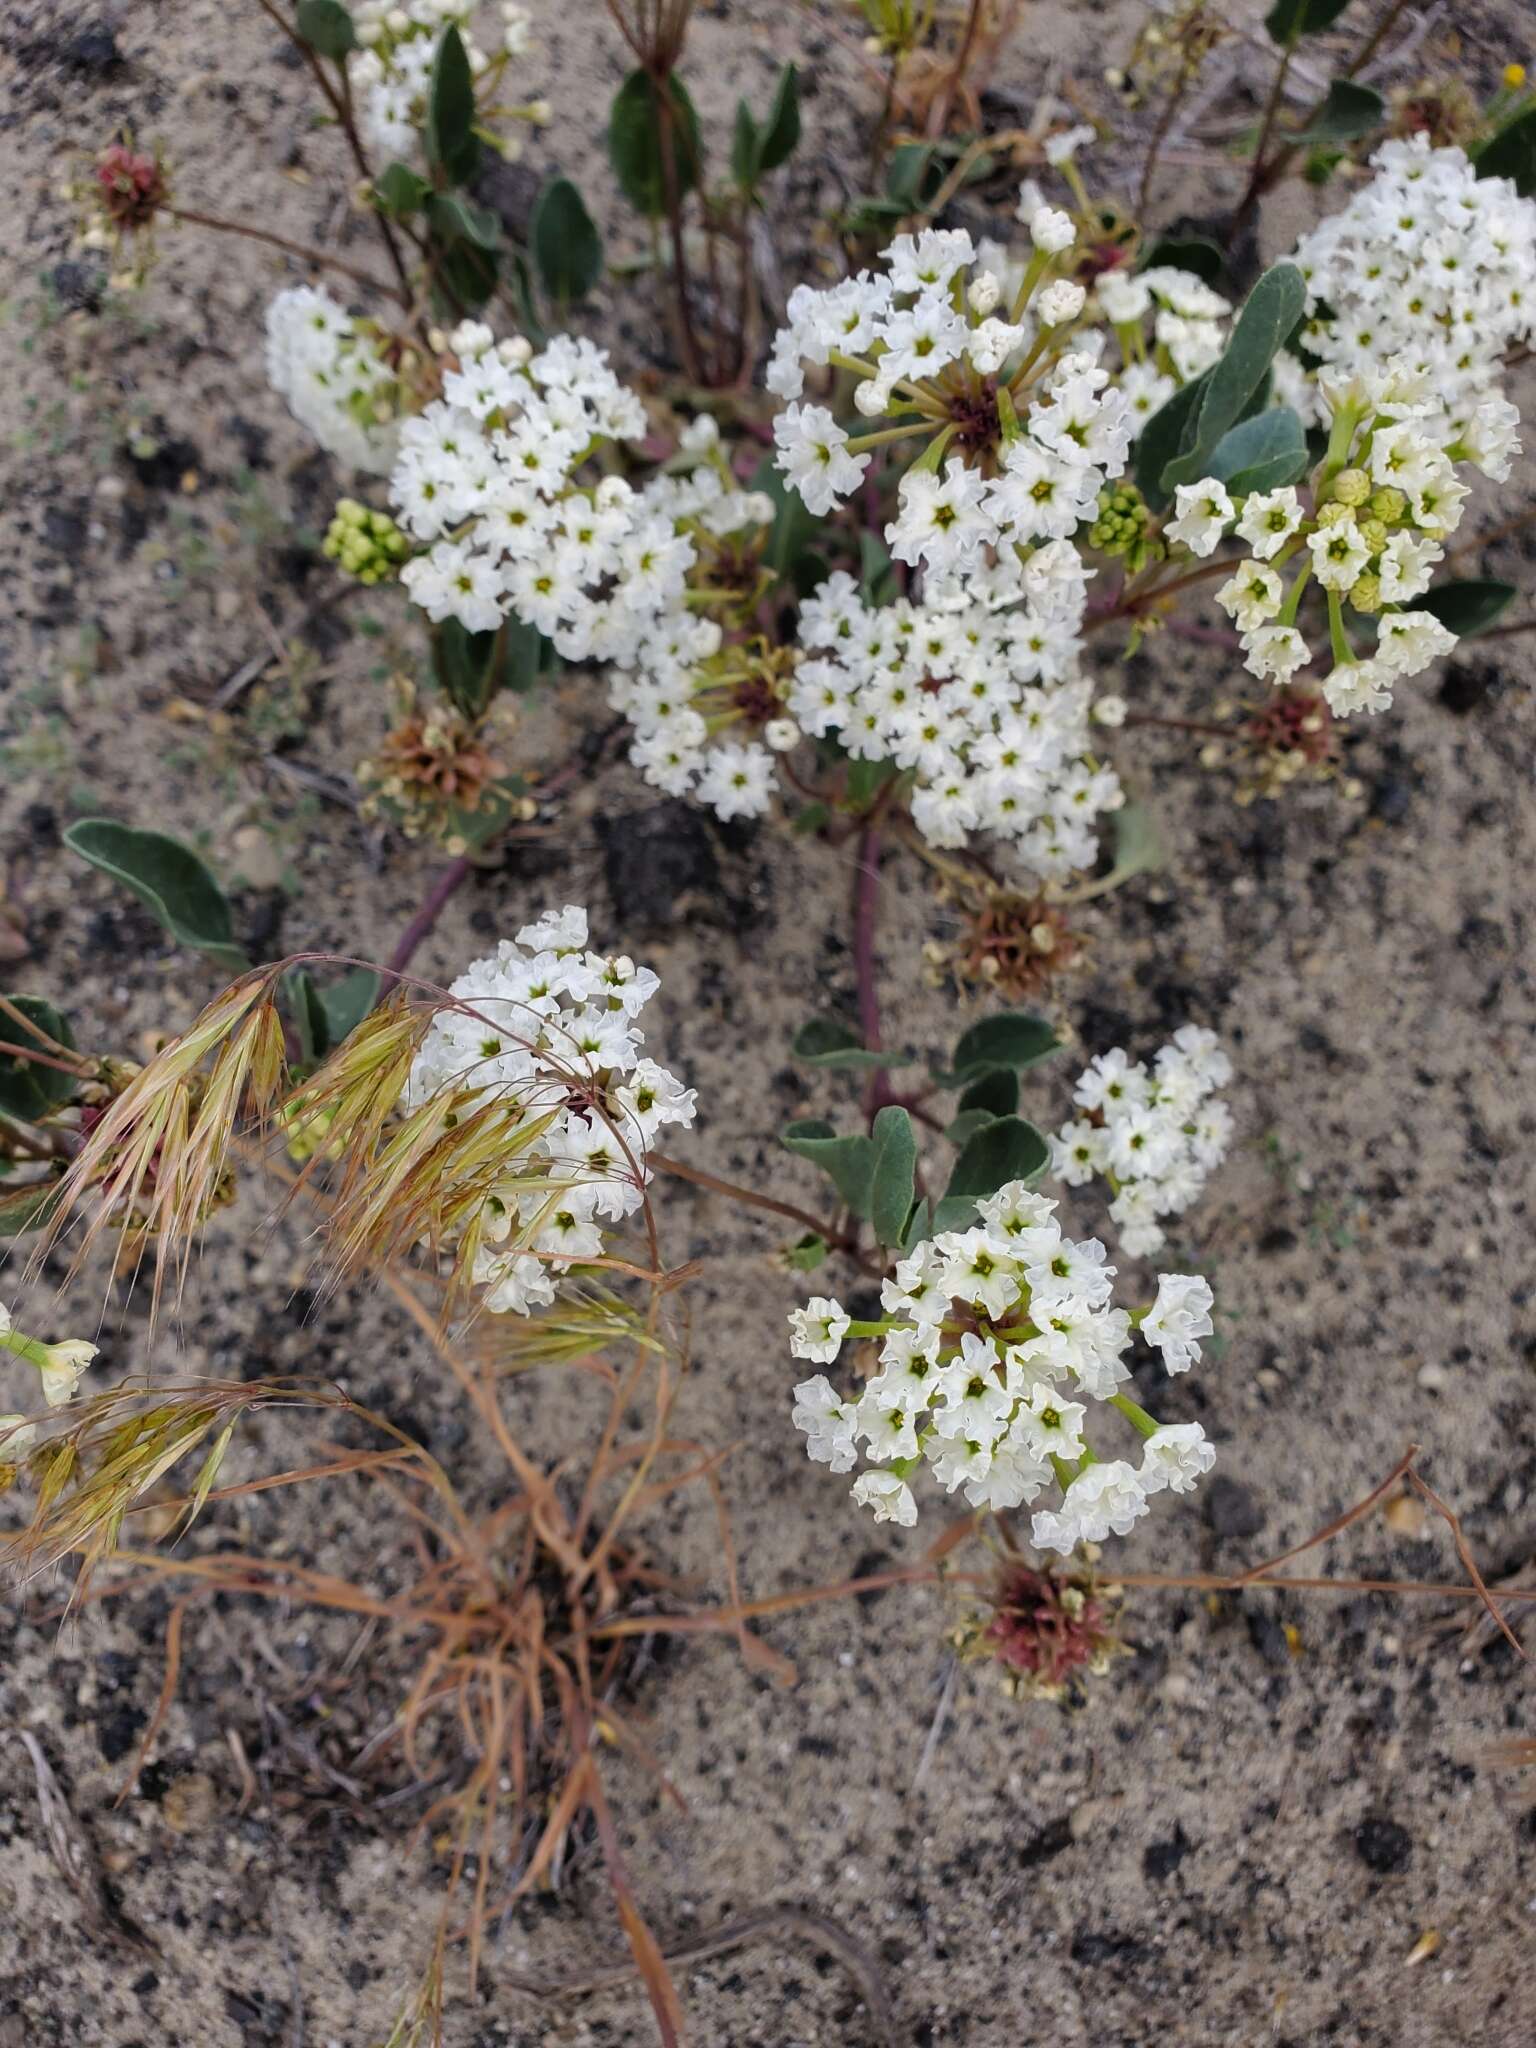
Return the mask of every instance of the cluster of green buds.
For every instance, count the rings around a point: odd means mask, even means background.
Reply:
[[[386,512],[372,510],[348,496],[339,500],[322,545],[322,552],[365,585],[373,586],[393,577],[412,550],[409,538]]]
[[[1152,516],[1145,499],[1135,484],[1127,480],[1107,486],[1099,493],[1097,517],[1088,533],[1089,546],[1111,557],[1124,559],[1129,573],[1136,574],[1151,562],[1161,558],[1165,551],[1160,540],[1151,532]]]

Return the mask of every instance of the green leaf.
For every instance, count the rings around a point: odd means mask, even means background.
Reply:
[[[668,158],[664,155],[659,95],[646,71],[637,69],[623,82],[611,106],[608,136],[608,151],[624,195],[647,217],[658,218],[667,211],[669,201]],[[679,199],[697,184],[702,156],[699,120],[688,92],[676,75],[670,74],[665,87],[670,107],[671,192]]]
[[[1136,268],[1138,272],[1157,267],[1170,267],[1191,273],[1213,286],[1224,270],[1224,256],[1217,244],[1203,236],[1158,236],[1147,244],[1137,259]]]
[[[63,834],[64,842],[77,854],[133,892],[179,942],[205,953],[226,969],[239,973],[251,965],[246,954],[234,941],[230,905],[209,869],[196,853],[180,841],[160,833],[128,827],[103,817],[76,821]]]
[[[816,1271],[828,1258],[830,1249],[825,1240],[818,1234],[812,1232],[804,1235],[782,1253],[782,1261],[791,1271]]]
[[[1333,143],[1350,141],[1373,132],[1385,119],[1385,103],[1382,95],[1374,89],[1347,79],[1335,79],[1330,82],[1325,100],[1306,129],[1284,138],[1289,143]]]
[[[470,633],[459,620],[449,617],[432,629],[433,667],[439,686],[462,716],[472,720],[482,716],[495,693],[497,684],[497,630]]]
[[[1343,11],[1349,0],[1278,0],[1265,19],[1265,26],[1273,41],[1282,46],[1293,44],[1303,36],[1325,30]]]
[[[327,988],[321,988],[307,970],[299,970],[289,977],[290,997],[300,1032],[301,1046],[306,1063],[318,1063],[345,1040],[368,1013],[376,1002],[382,979],[372,968],[353,969]]]
[[[451,193],[431,193],[426,204],[428,223],[435,235],[444,243],[466,242],[483,251],[497,251],[502,245],[501,223],[492,211],[461,194]]]
[[[1288,408],[1273,407],[1239,422],[1224,435],[1212,452],[1207,473],[1226,484],[1234,495],[1271,490],[1296,481],[1306,472],[1310,461],[1305,430],[1298,416]]]
[[[803,1119],[786,1126],[780,1141],[790,1150],[809,1160],[833,1181],[844,1204],[857,1216],[869,1217],[875,1148],[869,1136],[838,1136],[831,1124],[819,1119]]]
[[[868,1050],[851,1026],[839,1019],[815,1016],[799,1029],[792,1043],[792,1056],[804,1063],[824,1068],[869,1070],[906,1064],[903,1056]]]
[[[962,1114],[983,1109],[993,1116],[1006,1116],[1014,1113],[1017,1107],[1019,1092],[1018,1074],[1010,1067],[1000,1066],[977,1076],[968,1082],[956,1102],[957,1113]]]
[[[948,1078],[951,1085],[973,1081],[999,1068],[1018,1071],[1036,1064],[1058,1050],[1061,1042],[1050,1025],[1031,1013],[1003,1011],[984,1017],[963,1032],[955,1047],[953,1072]]]
[[[901,1247],[903,1254],[908,1254],[931,1235],[934,1227],[933,1212],[934,1205],[929,1200],[920,1200],[915,1203],[907,1224]]]
[[[889,1104],[878,1111],[872,1126],[873,1157],[871,1173],[870,1217],[878,1243],[885,1246],[900,1245],[914,1197],[916,1162],[916,1143],[911,1118],[905,1108]]]
[[[1428,611],[1449,630],[1461,637],[1475,636],[1493,625],[1518,593],[1515,586],[1495,579],[1466,579],[1443,582],[1414,601],[1411,608]]]
[[[499,256],[467,239],[435,240],[432,246],[433,259],[432,293],[434,305],[445,315],[457,318],[465,309],[472,310],[482,307],[495,291],[499,281]]]
[[[756,185],[762,175],[779,167],[792,153],[800,140],[801,128],[797,72],[793,63],[785,63],[780,72],[773,99],[761,127],[757,130],[758,140],[756,174],[751,182]]]
[[[320,56],[340,61],[356,46],[357,39],[351,15],[339,0],[300,0],[295,17],[298,36]]]
[[[896,593],[896,582],[892,558],[878,534],[865,527],[860,529],[860,591],[866,604],[875,609],[890,601]]]
[[[1162,470],[1161,487],[1169,493],[1176,485],[1195,481],[1205,476],[1210,456],[1228,430],[1240,421],[1268,374],[1272,362],[1305,310],[1305,283],[1294,264],[1280,263],[1261,276],[1242,309],[1222,356],[1204,376],[1197,414],[1186,420],[1180,455]]]
[[[8,1193],[0,1193],[0,1238],[12,1238],[42,1226],[51,1220],[60,1186],[60,1178],[42,1182],[33,1182]]]
[[[765,457],[754,472],[749,488],[766,493],[775,502],[775,516],[764,557],[766,564],[780,577],[792,577],[797,564],[821,529],[823,522],[808,511],[797,493],[789,489],[771,457]]]
[[[945,1129],[944,1135],[956,1148],[962,1148],[977,1131],[996,1119],[998,1113],[985,1107],[975,1107],[959,1112]]]
[[[890,155],[886,176],[886,195],[889,200],[897,203],[902,212],[910,212],[918,205],[922,186],[933,155],[933,145],[925,143],[900,144]]]
[[[898,772],[895,764],[888,760],[872,760],[860,757],[848,760],[845,793],[847,803],[854,811],[862,813],[872,805],[881,790]]]
[[[1165,857],[1154,814],[1149,806],[1133,803],[1125,805],[1113,814],[1113,860],[1110,877],[1118,882],[1163,865]]]
[[[404,163],[396,161],[389,165],[375,182],[373,189],[375,201],[382,210],[394,217],[405,217],[420,209],[432,190],[429,182]]]
[[[1177,456],[1203,396],[1208,371],[1175,392],[1148,421],[1136,443],[1134,466],[1134,480],[1153,511],[1161,511],[1172,497],[1172,492],[1164,488],[1162,479],[1166,468]]]
[[[995,1118],[971,1136],[957,1160],[946,1191],[946,1201],[975,1201],[990,1195],[1012,1181],[1034,1182],[1045,1172],[1051,1158],[1046,1138],[1034,1125],[1016,1116]]]
[[[76,1083],[69,1074],[17,1054],[0,1054],[0,1112],[27,1122],[37,1122],[74,1096]],[[13,1007],[51,1037],[71,1050],[75,1044],[67,1018],[51,1004],[39,997],[15,994],[6,997]],[[9,1017],[0,1012],[0,1038],[15,1044],[49,1052]]]
[[[603,244],[577,187],[569,178],[559,175],[546,182],[535,205],[529,226],[528,243],[544,289],[561,308],[586,297],[600,278],[603,270]]]
[[[458,28],[451,24],[444,30],[435,54],[429,82],[425,139],[428,158],[453,185],[465,184],[475,175],[482,147],[474,131],[476,107],[473,80],[465,47]]]
[[[759,144],[755,121],[746,100],[738,100],[734,118],[731,157],[732,179],[743,192],[750,192],[756,183]]]
[[[1476,175],[1505,177],[1512,181],[1521,195],[1527,197],[1536,196],[1536,106],[1519,114],[1494,135],[1474,156]]]

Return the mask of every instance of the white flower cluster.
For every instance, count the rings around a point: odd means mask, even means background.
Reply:
[[[573,905],[526,926],[458,978],[449,989],[457,1006],[438,1011],[413,1064],[403,1099],[411,1109],[440,1096],[446,1115],[465,1097],[494,1093],[541,1127],[526,1149],[509,1158],[506,1183],[490,1197],[480,1222],[473,1278],[485,1287],[487,1308],[524,1314],[555,1299],[557,1274],[604,1251],[603,1222],[618,1222],[642,1206],[647,1149],[661,1127],[693,1122],[696,1093],[643,1054],[637,1019],[659,984],[657,975],[624,956],[603,956],[587,950],[587,913]]]
[[[820,1296],[790,1315],[793,1355],[821,1365],[835,1360],[845,1336],[880,1338],[881,1369],[856,1401],[843,1398],[821,1373],[796,1386],[793,1421],[806,1434],[809,1456],[839,1472],[852,1470],[864,1445],[868,1466],[853,1483],[854,1498],[882,1519],[910,1526],[918,1513],[909,1478],[924,1461],[947,1492],[961,1488],[974,1508],[1005,1510],[1034,1501],[1053,1480],[1063,1489],[1060,1508],[1034,1514],[1033,1541],[1067,1554],[1079,1543],[1127,1533],[1158,1491],[1189,1492],[1215,1454],[1197,1424],[1163,1425],[1120,1391],[1134,1318],[1111,1303],[1114,1274],[1097,1239],[1079,1243],[1062,1237],[1053,1202],[1013,1182],[978,1204],[980,1223],[967,1231],[940,1233],[903,1259],[881,1289],[884,1320],[856,1325],[837,1301]],[[1212,1291],[1200,1277],[1161,1276],[1154,1306],[1138,1321],[1172,1373],[1198,1362],[1201,1338],[1211,1333]],[[1142,1440],[1141,1464],[1097,1458],[1084,1428],[1090,1402],[1117,1408]]]
[[[1303,340],[1306,351],[1343,371],[1370,369],[1403,354],[1427,374],[1426,389],[1453,431],[1446,439],[1475,433],[1482,402],[1501,387],[1503,354],[1512,344],[1536,336],[1536,204],[1505,178],[1480,176],[1461,148],[1436,148],[1421,134],[1385,143],[1370,160],[1376,175],[1341,212],[1325,219],[1299,242],[1294,257],[1308,283],[1310,321]]]
[[[776,338],[766,382],[787,403],[774,425],[778,465],[812,512],[827,513],[861,483],[872,447],[889,438],[926,435],[929,446],[901,479],[899,515],[885,533],[896,559],[950,576],[979,565],[985,548],[1032,545],[1067,536],[1094,514],[1102,485],[1123,470],[1132,435],[1128,403],[1088,352],[1066,349],[1066,337],[1084,311],[1086,291],[1067,279],[1045,284],[1033,300],[1033,340],[1022,317],[1031,294],[1076,235],[1069,217],[1041,207],[1030,227],[1036,250],[1004,319],[1001,282],[988,270],[968,274],[976,249],[965,230],[929,230],[899,237],[883,253],[884,271],[863,273],[825,291],[799,286],[789,301],[789,323]],[[824,405],[800,403],[806,368],[831,364],[855,373],[854,404],[866,418],[916,410],[915,425],[852,438]]]
[[[343,464],[367,473],[386,474],[394,463],[398,441],[396,377],[379,353],[377,332],[369,323],[354,319],[322,289],[302,285],[281,291],[267,306],[265,356],[268,381],[321,446]]]
[[[892,761],[913,777],[912,818],[926,839],[937,847],[961,847],[972,832],[1012,840],[1021,863],[1039,877],[1061,879],[1093,862],[1095,818],[1124,802],[1116,775],[1093,758],[1089,724],[1092,686],[1078,668],[1084,573],[1077,552],[1063,539],[1036,550],[1022,572],[1025,603],[993,609],[986,599],[1000,585],[1017,596],[1021,580],[1017,568],[975,575],[953,592],[929,580],[927,601],[867,609],[852,578],[840,571],[801,606],[800,639],[807,653],[795,673],[788,699],[797,726],[815,737],[833,736],[854,758]]]
[[[390,488],[399,523],[430,548],[404,566],[400,579],[433,621],[455,617],[470,631],[492,630],[511,612],[538,629],[569,659],[634,660],[646,630],[680,598],[693,549],[668,519],[618,475],[582,485],[576,473],[603,442],[639,436],[646,426],[641,402],[615,377],[605,353],[583,338],[558,336],[535,356],[520,337],[498,343],[484,323],[464,322],[449,339],[457,364],[444,378],[442,397],[404,425]]]
[[[1249,671],[1283,684],[1312,660],[1312,649],[1297,627],[1298,604],[1313,580],[1326,598],[1333,666],[1320,687],[1335,715],[1385,710],[1397,681],[1417,673],[1454,647],[1455,637],[1430,610],[1412,604],[1428,590],[1446,538],[1458,527],[1469,488],[1455,472],[1462,461],[1502,478],[1519,447],[1516,410],[1497,394],[1479,401],[1477,434],[1458,431],[1440,406],[1427,371],[1402,354],[1381,365],[1319,376],[1318,389],[1331,438],[1315,487],[1312,511],[1291,485],[1235,500],[1215,478],[1178,487],[1166,534],[1200,556],[1209,556],[1232,526],[1253,552],[1214,595],[1238,626]],[[1363,658],[1350,641],[1342,609],[1345,599],[1358,615],[1377,616],[1376,647]],[[1298,571],[1288,590],[1282,573],[1293,561]]]
[[[471,0],[355,0],[351,8],[358,47],[348,58],[348,79],[359,107],[361,131],[381,160],[411,161],[419,156],[432,65],[441,33],[450,26],[459,29],[473,76],[485,70],[489,58],[470,34],[470,21],[477,9]],[[530,24],[526,9],[516,0],[502,0],[503,52],[512,58],[524,55],[530,47]]]
[[[1158,1051],[1151,1065],[1132,1061],[1119,1046],[1095,1057],[1076,1083],[1072,1098],[1084,1114],[1066,1123],[1051,1139],[1052,1173],[1068,1186],[1083,1186],[1097,1174],[1109,1179],[1114,1194],[1109,1213],[1119,1227],[1121,1248],[1132,1257],[1154,1256],[1166,1242],[1160,1219],[1189,1208],[1230,1145],[1232,1114],[1216,1092],[1231,1079],[1232,1068],[1213,1031],[1187,1023]]]
[[[630,759],[649,783],[674,796],[690,794],[725,820],[763,814],[775,784],[770,746],[781,751],[797,743],[799,732],[784,715],[782,676],[785,664],[768,662],[759,645],[726,635],[717,621],[677,603],[658,615],[632,648],[616,658],[609,700],[635,727]],[[739,573],[758,577],[759,544],[774,515],[773,500],[764,492],[742,488],[732,475],[715,420],[702,414],[684,430],[677,456],[642,489],[646,515],[675,528],[704,579],[698,594],[723,593]],[[755,583],[730,593],[747,608],[759,593]]]

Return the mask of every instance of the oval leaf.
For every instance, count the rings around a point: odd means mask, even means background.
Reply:
[[[1335,79],[1330,83],[1326,98],[1306,129],[1286,139],[1299,143],[1346,142],[1367,135],[1383,123],[1385,116],[1385,103],[1381,94],[1374,89],[1347,79]]]
[[[296,25],[299,37],[321,56],[337,60],[344,58],[356,45],[357,39],[351,15],[339,0],[300,0],[296,15]]]
[[[1478,176],[1496,176],[1509,178],[1523,197],[1536,196],[1536,108],[1530,108],[1508,123],[1475,155],[1474,164]]]
[[[396,161],[389,164],[373,185],[374,199],[381,209],[395,217],[404,217],[420,209],[431,192],[431,184],[406,164]]]
[[[657,218],[667,211],[670,193],[679,198],[698,183],[701,149],[699,119],[684,85],[672,74],[665,85],[669,101],[659,103],[658,93],[646,71],[637,69],[623,82],[612,104],[608,135],[609,154],[622,190],[631,203],[647,217]],[[664,155],[659,104],[669,105],[670,180]]]
[[[1136,443],[1133,470],[1135,482],[1153,511],[1161,511],[1173,495],[1163,484],[1164,471],[1177,457],[1200,404],[1209,370],[1175,392],[1148,421]]]
[[[529,230],[529,246],[545,290],[561,307],[586,297],[601,276],[603,264],[602,241],[576,185],[568,178],[559,175],[545,183],[534,208]]]
[[[911,1118],[905,1108],[888,1104],[877,1113],[872,1126],[873,1156],[871,1175],[870,1218],[879,1244],[886,1246],[900,1246],[913,1201],[916,1165],[916,1143]]]
[[[1137,272],[1156,267],[1170,267],[1191,273],[1213,287],[1225,268],[1221,248],[1205,237],[1172,235],[1154,238],[1139,255],[1136,266]]]
[[[0,1188],[0,1238],[12,1238],[41,1227],[52,1220],[60,1187],[60,1178],[41,1182],[33,1182],[8,1192]]]
[[[232,971],[241,972],[250,965],[247,955],[234,941],[230,905],[208,867],[190,847],[167,835],[128,827],[103,817],[74,822],[63,834],[64,842],[77,854],[133,892],[179,942],[204,952]]]
[[[952,1081],[960,1083],[971,1081],[997,1068],[1022,1070],[1048,1057],[1059,1048],[1061,1042],[1048,1022],[1029,1013],[1004,1011],[984,1017],[962,1034],[956,1045]]]
[[[1282,46],[1294,43],[1303,36],[1325,30],[1343,12],[1349,0],[1277,0],[1265,20],[1265,26],[1273,40]]]
[[[1032,1184],[1049,1166],[1050,1154],[1048,1141],[1034,1125],[1016,1116],[997,1118],[978,1130],[967,1142],[956,1163],[946,1190],[946,1200],[972,1202],[989,1196],[1014,1180]]]
[[[431,193],[426,202],[428,221],[433,233],[446,243],[465,242],[480,251],[491,252],[500,248],[502,241],[501,223],[493,212],[460,194],[443,194]]]
[[[1305,473],[1310,461],[1305,430],[1298,416],[1288,408],[1272,407],[1238,423],[1223,436],[1211,454],[1208,474],[1227,484],[1234,496],[1271,490],[1294,482]]]
[[[865,1136],[839,1136],[825,1120],[807,1119],[790,1124],[781,1135],[783,1145],[812,1162],[833,1181],[843,1202],[856,1216],[869,1217],[875,1152],[872,1140]]]
[[[38,1122],[51,1111],[72,1098],[76,1085],[71,1075],[20,1054],[0,1053],[0,1112],[27,1122]],[[72,1049],[74,1041],[67,1018],[43,998],[12,994],[5,999],[49,1037]],[[6,1014],[0,1012],[0,1039],[29,1048],[36,1044],[39,1051],[49,1051]]]
[[[1205,377],[1197,415],[1186,423],[1186,445],[1177,459],[1166,466],[1161,479],[1165,491],[1206,476],[1211,454],[1226,433],[1241,419],[1268,374],[1272,361],[1304,313],[1306,291],[1301,272],[1291,263],[1273,265],[1257,282],[1244,305],[1222,356]]]
[[[757,135],[758,140],[755,183],[757,178],[781,165],[795,149],[801,134],[797,72],[793,63],[786,63],[780,73],[773,100]]]
[[[441,170],[451,184],[463,184],[473,177],[480,158],[480,143],[474,133],[475,99],[473,80],[465,47],[458,28],[450,24],[444,31],[435,54],[429,83],[425,140],[429,160]]]
[[[797,1032],[792,1044],[792,1055],[801,1062],[825,1068],[868,1070],[907,1064],[905,1056],[868,1050],[850,1025],[839,1019],[819,1017],[810,1020]]]
[[[1461,637],[1470,637],[1487,630],[1501,615],[1517,594],[1516,586],[1493,579],[1467,579],[1444,582],[1416,599],[1410,608],[1428,611],[1450,631]]]
[[[958,1115],[982,1109],[992,1116],[1012,1115],[1017,1109],[1019,1090],[1018,1074],[1011,1068],[1000,1067],[980,1074],[966,1084],[956,1103]]]

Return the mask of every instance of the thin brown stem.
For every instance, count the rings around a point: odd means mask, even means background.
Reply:
[[[393,288],[371,273],[352,266],[338,257],[256,226],[193,209],[167,205],[163,210],[172,220],[218,232],[236,235],[274,247],[316,268],[329,268],[386,297],[394,296]]]
[[[649,1166],[746,1206],[753,1207],[799,1223],[839,1249],[845,1248],[847,1242],[834,1227],[813,1213],[651,1150],[645,1155]]]
[[[288,21],[274,0],[256,0],[259,7],[287,39],[298,49],[340,126],[360,177],[371,187],[374,180],[372,167],[362,144],[350,99],[350,84],[341,66],[342,90],[333,85],[317,52],[298,34],[294,24]],[[393,293],[408,310],[414,301],[409,276],[391,225],[383,213],[370,208],[370,215],[381,238],[397,280],[397,290]]]

